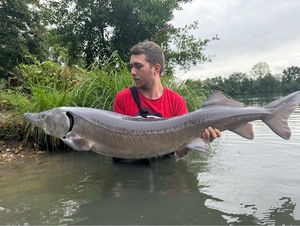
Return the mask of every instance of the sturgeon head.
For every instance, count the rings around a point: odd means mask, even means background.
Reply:
[[[37,113],[26,113],[24,114],[24,118],[30,122],[35,126],[42,129],[46,134],[56,137],[61,139],[64,138],[69,131],[73,123],[72,118],[68,116],[68,113],[61,108],[54,108],[54,109]]]

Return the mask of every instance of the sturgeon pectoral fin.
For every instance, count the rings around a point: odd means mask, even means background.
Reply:
[[[210,146],[210,142],[206,141],[205,140],[200,138],[197,138],[193,140],[188,144],[186,146],[187,148],[200,151],[207,152],[209,150]]]
[[[64,143],[71,147],[73,149],[79,151],[88,151],[90,150],[92,145],[91,145],[89,141],[83,138],[76,134],[77,135],[72,134],[72,135],[69,134],[65,137],[67,138],[62,139]]]
[[[246,124],[242,124],[240,127],[233,129],[231,129],[229,130],[245,138],[250,140],[254,139],[254,135],[253,128],[252,124],[248,123],[244,123]]]

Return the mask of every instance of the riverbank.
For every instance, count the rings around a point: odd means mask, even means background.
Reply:
[[[25,159],[35,157],[41,154],[45,153],[45,151],[42,151],[38,145],[33,145],[33,147],[25,146],[20,142],[12,141],[0,140],[0,164],[2,163],[16,161]]]
[[[26,159],[26,158],[38,155],[38,153],[42,153],[41,152],[40,148],[36,145],[29,145],[25,146],[22,142],[11,139],[6,140],[6,139],[1,138],[3,139],[0,139],[0,164],[6,162],[10,162],[18,160]],[[2,108],[0,112],[0,129],[2,133],[5,133],[7,129],[6,128],[5,123],[8,119],[9,117],[10,111],[5,111],[4,109],[6,108]]]

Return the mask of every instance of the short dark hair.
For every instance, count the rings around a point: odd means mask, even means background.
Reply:
[[[163,71],[165,62],[165,59],[164,54],[160,46],[157,44],[153,42],[147,41],[143,41],[145,42],[141,42],[132,47],[130,51],[130,56],[133,55],[137,55],[144,54],[148,62],[153,65],[158,64],[160,64],[161,65],[160,74],[161,75]]]

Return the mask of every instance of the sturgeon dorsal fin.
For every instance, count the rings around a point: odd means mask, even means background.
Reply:
[[[244,106],[243,103],[236,101],[232,99],[230,99],[225,96],[219,91],[215,91],[212,95],[210,95],[206,102],[201,106],[201,108],[205,107],[216,106],[227,106],[238,107],[242,107]]]
[[[229,130],[245,138],[250,140],[254,139],[254,135],[253,128],[252,124],[248,123],[246,123],[234,129],[231,129]]]

